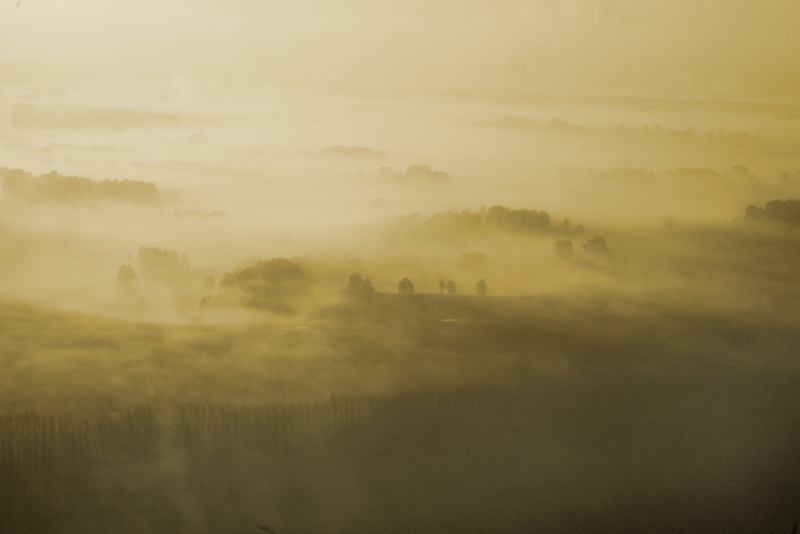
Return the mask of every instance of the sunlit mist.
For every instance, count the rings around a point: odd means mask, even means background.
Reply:
[[[0,12],[0,533],[328,534],[484,532],[770,532],[790,534],[800,520],[800,385],[800,283],[800,32],[800,3],[785,0],[644,2],[631,0],[229,1],[8,0]]]

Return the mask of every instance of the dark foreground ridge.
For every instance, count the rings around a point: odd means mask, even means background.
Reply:
[[[797,513],[796,415],[775,411],[774,398],[756,402],[741,397],[749,376],[710,386],[698,383],[552,384],[529,389],[481,387],[441,390],[424,389],[379,396],[334,396],[322,403],[252,406],[181,404],[172,416],[141,406],[94,419],[10,411],[0,416],[0,532],[123,533],[199,532],[212,533],[266,531],[288,533],[449,532],[556,532],[574,530],[615,533],[662,532],[786,532]],[[757,446],[743,471],[741,444],[748,439]],[[269,516],[272,527],[252,520]]]

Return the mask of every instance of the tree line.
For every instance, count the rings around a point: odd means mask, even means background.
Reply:
[[[4,190],[28,202],[50,201],[68,204],[96,200],[154,205],[159,202],[159,195],[154,183],[132,180],[95,180],[85,177],[62,175],[55,171],[37,176],[19,169],[8,169],[3,166],[0,170]]]
[[[503,406],[514,399],[514,393],[497,388],[472,387],[452,390],[424,389],[381,395],[333,395],[323,402],[245,406],[204,403],[178,404],[176,414],[166,426],[151,407],[139,406],[129,408],[117,417],[106,416],[91,420],[79,417],[43,415],[34,411],[8,412],[0,416],[0,483],[7,496],[10,485],[23,479],[45,480],[65,470],[125,461],[156,461],[166,447],[171,446],[188,453],[206,450],[241,448],[254,451],[341,439],[348,432],[361,432],[377,436],[414,435],[424,429],[447,429],[449,424],[464,424]]]
[[[490,387],[466,387],[453,390],[425,389],[380,395],[333,395],[323,402],[243,406],[208,403],[178,404],[171,417],[159,417],[151,407],[132,407],[116,417],[83,418],[8,411],[0,416],[0,532],[136,532],[156,530],[126,525],[127,519],[146,509],[150,527],[173,524],[178,528],[185,519],[173,496],[164,490],[163,481],[170,478],[170,466],[177,456],[188,462],[188,481],[199,472],[201,479],[219,467],[245,459],[252,466],[269,466],[273,459],[302,454],[311,450],[342,450],[350,454],[396,446],[442,444],[521,424],[530,419],[529,405],[518,392]]]
[[[767,202],[763,208],[752,205],[747,206],[745,210],[745,218],[749,220],[760,221],[769,221],[786,223],[792,225],[800,225],[800,200],[796,199],[781,200],[777,199]]]

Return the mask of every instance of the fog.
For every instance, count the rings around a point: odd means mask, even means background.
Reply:
[[[798,437],[800,202],[800,42],[794,27],[800,8],[788,1],[744,2],[523,1],[483,2],[144,2],[128,5],[91,0],[19,1],[0,6],[0,350],[0,532],[183,532],[187,533],[536,532],[790,532],[800,519]]]

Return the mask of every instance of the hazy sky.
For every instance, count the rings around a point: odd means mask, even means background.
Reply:
[[[800,36],[795,25],[800,18],[800,3],[794,0],[473,0],[335,1],[169,0],[128,2],[92,0],[25,0],[15,9],[16,0],[5,0],[0,12],[0,61],[150,63],[169,65],[204,65],[227,69],[231,76],[251,76],[269,80],[294,80],[354,87],[453,90],[496,90],[515,93],[619,94],[682,97],[795,100],[800,93]]]

